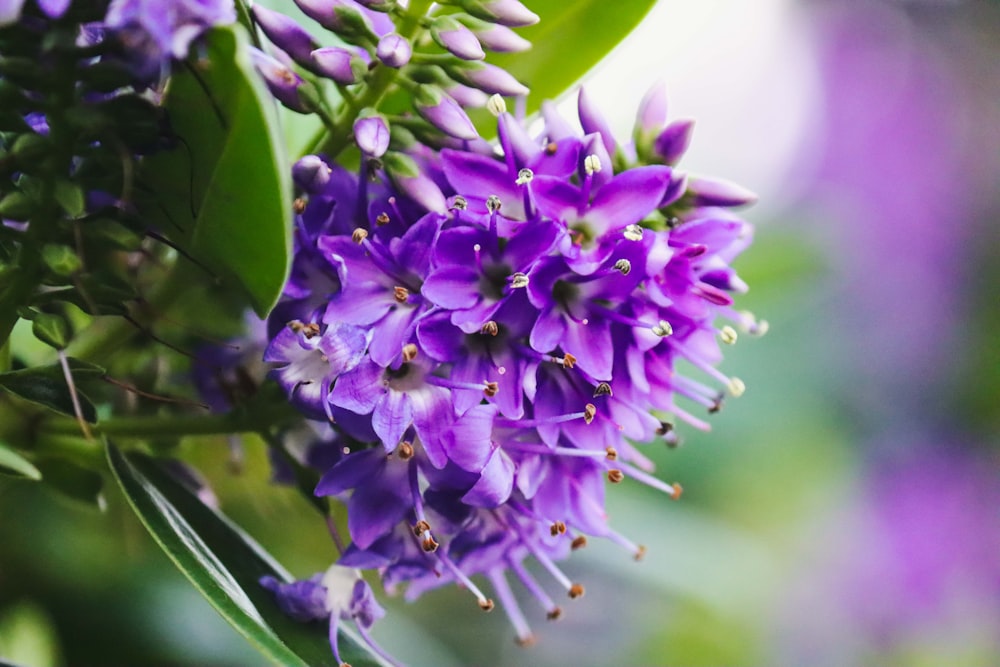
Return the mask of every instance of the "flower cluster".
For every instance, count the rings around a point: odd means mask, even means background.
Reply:
[[[530,46],[510,28],[534,24],[539,18],[517,0],[472,0],[460,3],[462,11],[438,16],[424,16],[412,5],[429,3],[411,3],[406,8],[392,0],[357,2],[350,0],[294,0],[300,10],[322,28],[336,35],[341,46],[321,46],[308,30],[288,16],[255,4],[252,9],[253,19],[271,44],[270,53],[256,49],[252,53],[255,65],[275,97],[287,108],[302,113],[324,112],[322,79],[343,87],[367,82],[369,90],[355,102],[370,105],[392,81],[406,89],[416,115],[400,115],[392,118],[408,136],[437,146],[441,141],[478,139],[478,132],[463,108],[484,106],[489,95],[526,96],[528,89],[502,68],[483,62],[486,52],[518,52]],[[387,118],[366,108],[360,125],[355,125],[358,144],[369,157],[380,157],[385,152],[389,135]]]
[[[584,593],[556,564],[592,537],[608,538],[640,558],[644,548],[610,528],[604,508],[605,479],[615,484],[629,477],[678,498],[682,488],[653,477],[651,462],[632,443],[672,437],[673,418],[707,429],[706,423],[688,411],[692,403],[716,412],[727,394],[739,397],[745,385],[714,368],[721,357],[719,342],[735,343],[738,328],[758,334],[765,324],[732,308],[732,294],[746,289],[729,264],[751,242],[751,227],[727,209],[752,202],[753,195],[729,183],[690,176],[675,167],[690,140],[691,122],[666,123],[665,93],[658,87],[642,103],[633,144],[619,144],[585,93],[579,95],[580,132],[546,104],[544,130],[532,136],[496,96],[489,101],[498,118],[500,153],[476,141],[462,149],[414,150],[406,157],[419,168],[406,178],[373,177],[365,164],[360,179],[313,155],[297,163],[294,177],[304,196],[298,200],[295,265],[284,299],[272,315],[266,361],[275,365],[273,375],[306,416],[333,424],[337,462],[322,476],[315,493],[346,501],[351,542],[338,562],[345,566],[377,569],[389,590],[406,583],[408,598],[451,581],[470,590],[484,610],[495,603],[470,577],[483,575],[515,627],[519,643],[533,637],[507,580],[513,575],[553,619],[562,609],[525,567],[525,559],[535,558],[571,599]],[[707,383],[677,373],[677,361],[684,360],[707,378]]]

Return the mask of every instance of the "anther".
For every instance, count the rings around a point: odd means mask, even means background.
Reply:
[[[562,615],[562,609],[557,606],[546,612],[547,619],[553,621],[559,619]]]
[[[577,550],[583,548],[587,545],[587,538],[582,535],[578,535],[571,543],[571,550]]]
[[[570,369],[574,368],[576,361],[576,357],[570,353],[565,353],[562,360],[562,364],[565,368]]]
[[[637,550],[633,556],[634,560],[638,562],[643,560],[647,552],[647,548],[643,545],[639,545]]]
[[[415,536],[420,537],[425,532],[430,530],[431,528],[429,524],[426,520],[419,520],[412,528]]]
[[[481,327],[480,333],[484,335],[497,336],[499,331],[498,325],[494,320],[489,320]]]
[[[393,288],[394,294],[394,298],[396,302],[401,303],[406,303],[409,297],[409,291],[407,288],[400,286],[396,286]]]
[[[521,288],[527,287],[529,283],[529,279],[528,275],[522,272],[516,272],[510,276],[510,281],[511,287],[516,289]]]
[[[298,320],[294,320],[288,323],[289,328],[294,332],[303,334],[308,340],[320,334],[320,328],[318,324],[314,323],[305,324]]]
[[[673,329],[669,322],[664,320],[660,320],[658,324],[651,329],[653,333],[661,338],[671,336],[673,333]]]
[[[656,435],[664,436],[673,431],[673,424],[666,422],[661,422],[659,427],[655,431]]]
[[[624,228],[623,234],[626,239],[632,241],[638,241],[642,239],[643,234],[643,230],[638,224],[630,224]]]
[[[570,587],[568,594],[571,599],[577,599],[581,597],[585,594],[585,590],[583,586],[579,584],[575,583]]]
[[[296,198],[293,202],[293,212],[297,214],[302,214],[306,210],[307,202],[304,198]]]
[[[402,346],[402,357],[403,361],[407,363],[413,361],[417,357],[418,353],[418,349],[416,345],[412,343],[409,343]]]
[[[592,423],[596,415],[596,408],[595,404],[587,403],[584,409],[584,420],[587,425]]]
[[[500,94],[493,94],[488,100],[486,105],[491,114],[498,117],[507,111],[507,107],[505,99]]]
[[[607,460],[614,461],[618,459],[618,454],[617,449],[609,445],[606,449],[606,456]]]
[[[719,331],[719,335],[722,342],[729,345],[733,345],[737,342],[738,336],[736,330],[732,326],[726,325]]]
[[[466,210],[468,206],[468,203],[466,198],[460,195],[456,195],[450,207],[451,210]]]
[[[414,455],[414,449],[412,445],[409,441],[402,441],[397,448],[398,455],[401,460],[410,460]]]
[[[439,544],[429,533],[424,538],[421,545],[423,550],[428,553],[434,552],[439,548]]]
[[[550,527],[550,533],[553,537],[561,534],[565,534],[567,529],[565,523],[561,521],[555,521]]]
[[[746,389],[745,383],[739,378],[733,376],[728,383],[728,390],[733,397],[739,397],[743,395]]]
[[[490,213],[494,213],[500,210],[502,203],[499,197],[495,195],[491,195],[486,199],[486,204],[487,208]]]
[[[482,610],[486,612],[489,612],[493,610],[495,606],[493,600],[487,598],[479,601],[479,605]]]
[[[608,479],[610,483],[616,484],[622,482],[624,478],[624,474],[621,470],[615,469],[610,469],[607,474]]]
[[[353,242],[357,244],[361,244],[368,236],[367,230],[360,228],[356,228],[352,233],[351,237]]]
[[[390,216],[385,212],[381,212],[376,218],[376,224],[380,226],[384,226],[390,222]]]
[[[593,394],[594,397],[607,396],[613,395],[612,389],[609,383],[605,382],[600,382],[596,387]]]
[[[533,171],[527,168],[523,168],[518,172],[518,176],[515,182],[518,185],[523,185],[528,183],[532,181],[534,176]]]
[[[683,488],[679,483],[675,483],[671,485],[674,492],[672,496],[672,500],[677,500],[682,496]]]
[[[494,397],[498,393],[499,389],[498,382],[486,382],[484,390],[484,395],[487,397]]]
[[[723,404],[723,396],[719,394],[715,399],[713,403],[707,410],[709,414],[715,414],[722,410]]]
[[[631,272],[632,268],[631,262],[627,259],[619,259],[613,267],[624,275],[627,275]]]
[[[602,169],[600,158],[595,154],[590,154],[585,157],[584,162],[584,167],[587,174],[591,175],[595,173],[599,173]]]

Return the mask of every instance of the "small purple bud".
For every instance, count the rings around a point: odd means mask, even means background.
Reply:
[[[380,61],[389,67],[398,68],[402,67],[408,63],[412,55],[412,48],[409,42],[403,37],[397,33],[390,33],[380,38],[377,47],[376,54]]]
[[[655,153],[662,159],[665,164],[672,165],[676,164],[687,150],[693,134],[694,120],[685,119],[673,121],[658,135],[654,143]]]
[[[278,101],[291,110],[301,113],[309,113],[309,109],[300,97],[299,90],[304,82],[301,77],[289,68],[274,58],[255,48],[251,47],[250,52],[251,58],[255,68],[262,77],[271,93]]]
[[[461,84],[456,83],[446,88],[444,91],[464,108],[476,108],[485,106],[489,98],[489,95],[480,90]]]
[[[400,153],[392,152],[385,155],[383,159],[384,167],[395,187],[426,210],[443,214],[447,212],[447,205],[445,197],[436,183],[421,172],[415,161],[410,157]]]
[[[581,86],[578,98],[578,113],[581,124],[586,134],[599,133],[609,154],[613,154],[617,147],[617,143],[604,116],[586,93],[585,89]]]
[[[464,10],[473,16],[488,21],[511,27],[520,27],[532,25],[539,22],[539,16],[530,10],[518,0],[461,0],[460,4]]]
[[[479,20],[472,17],[465,16],[458,19],[473,32],[483,47],[495,52],[520,52],[531,48],[531,43],[518,35],[508,27]]]
[[[667,118],[667,102],[666,85],[661,81],[653,85],[644,96],[638,108],[635,123],[635,132],[637,136],[651,132],[659,131],[665,125]]]
[[[293,181],[300,189],[309,194],[315,194],[321,192],[329,182],[332,171],[329,165],[316,155],[306,155],[297,161],[292,168]]]
[[[387,122],[379,114],[358,118],[355,122],[353,128],[355,139],[359,148],[364,155],[373,158],[381,158],[387,151],[390,139],[390,132]]]
[[[309,54],[319,46],[305,29],[290,17],[267,8],[259,4],[254,4],[251,9],[254,20],[271,42],[290,55],[295,62],[307,68],[313,66]]]
[[[338,47],[325,47],[314,50],[310,55],[312,60],[312,70],[338,83],[346,85],[358,82],[364,74],[367,68],[363,60],[349,49]]]
[[[432,36],[436,43],[457,57],[467,60],[481,60],[486,56],[479,41],[473,32],[450,17],[445,16],[435,20],[431,30]]]
[[[526,96],[530,90],[519,82],[505,70],[492,64],[474,62],[470,62],[462,67],[449,68],[448,73],[462,83],[479,89],[489,94],[499,94],[503,96]]]
[[[295,3],[304,14],[317,22],[325,28],[339,34],[355,34],[359,32],[371,33],[371,23],[363,13],[361,7],[352,0],[294,0]]]
[[[419,85],[414,100],[414,105],[418,113],[427,121],[446,134],[459,139],[474,139],[479,136],[472,122],[459,104],[436,87],[429,85]]]
[[[755,193],[739,185],[720,179],[689,176],[687,192],[693,206],[710,206],[735,207],[754,203],[758,198]]]

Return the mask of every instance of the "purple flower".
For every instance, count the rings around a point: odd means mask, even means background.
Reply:
[[[155,76],[163,71],[171,59],[180,60],[186,57],[191,44],[207,30],[213,26],[233,23],[236,19],[233,2],[224,0],[177,0],[169,3],[158,0],[111,0],[104,22],[106,27],[124,43],[136,69],[142,74]]]
[[[260,585],[274,594],[277,603],[284,612],[294,619],[301,622],[328,620],[331,649],[337,662],[344,664],[340,657],[338,643],[338,630],[341,621],[352,621],[361,636],[371,649],[391,665],[399,664],[384,652],[374,641],[368,632],[375,622],[384,617],[385,611],[375,600],[370,588],[356,570],[334,565],[324,573],[314,575],[308,579],[286,583],[269,576],[260,578]]]
[[[644,549],[610,527],[604,507],[605,486],[631,478],[677,498],[682,490],[651,475],[652,464],[631,441],[650,441],[674,425],[661,422],[663,411],[700,429],[708,426],[694,411],[717,412],[724,396],[744,393],[744,383],[717,370],[722,344],[736,342],[737,329],[761,330],[752,316],[733,310],[733,295],[747,289],[730,265],[753,237],[750,226],[724,208],[746,201],[740,190],[695,178],[615,139],[584,94],[579,107],[584,134],[544,106],[545,127],[534,135],[497,103],[500,158],[490,146],[471,140],[437,152],[422,148],[386,153],[374,183],[346,176],[335,166],[325,189],[311,188],[301,217],[296,265],[336,279],[320,284],[321,298],[309,297],[309,283],[295,277],[284,302],[302,317],[274,331],[267,358],[278,365],[273,375],[305,413],[346,432],[343,414],[372,433],[354,437],[350,452],[325,471],[315,493],[346,501],[351,542],[339,564],[379,570],[388,590],[404,584],[411,599],[429,588],[453,582],[464,586],[487,611],[495,602],[469,577],[483,575],[506,610],[521,642],[531,636],[506,577],[515,576],[553,618],[562,612],[524,566],[525,559],[537,560],[571,599],[584,593],[556,564],[590,536],[609,539],[639,557]],[[657,137],[666,121],[665,101],[653,99],[642,114],[645,137]],[[418,101],[426,118],[442,126],[440,107]],[[701,379],[680,374],[677,361],[687,361]]]

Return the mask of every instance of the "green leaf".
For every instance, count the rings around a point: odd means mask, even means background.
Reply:
[[[40,480],[42,476],[41,472],[30,462],[15,451],[0,442],[0,473],[8,476],[33,480]]]
[[[103,512],[105,503],[102,493],[103,481],[101,474],[60,458],[50,457],[40,458],[35,462],[42,475],[42,482],[62,494],[74,500],[94,506]]]
[[[264,575],[291,582],[291,576],[249,536],[223,516],[205,505],[185,487],[164,471],[154,459],[137,453],[124,454],[109,443],[107,452],[112,471],[131,505],[154,538],[179,568],[226,620],[270,658],[281,665],[337,666],[330,648],[325,623],[298,623],[280,611],[271,593],[258,584]],[[382,666],[386,663],[366,650],[342,624],[339,639],[340,656],[355,667]]]
[[[234,278],[245,289],[256,312],[264,317],[280,296],[290,265],[292,201],[291,176],[280,134],[274,102],[252,68],[246,31],[238,25],[214,30],[208,38],[208,59],[189,62],[171,78],[165,104],[171,129],[175,135],[175,147],[144,159],[138,181],[145,194],[138,203],[141,216],[155,223],[164,233],[171,234],[185,250],[213,269]]]
[[[8,372],[0,374],[0,387],[24,399],[42,405],[69,416],[75,416],[75,413],[69,388],[60,366],[54,365]],[[90,423],[97,423],[97,413],[91,401],[77,389],[77,395],[83,417]],[[85,363],[86,368],[100,368]],[[73,364],[69,366],[73,371]]]
[[[604,0],[533,0],[528,7],[540,17],[538,24],[517,30],[518,34],[533,43],[531,50],[520,54],[494,54],[487,57],[488,61],[505,69],[531,89],[528,101],[528,113],[532,112],[540,106],[542,100],[556,97],[579,79],[605,56],[636,27],[652,7],[656,0],[630,0],[615,2]]]

